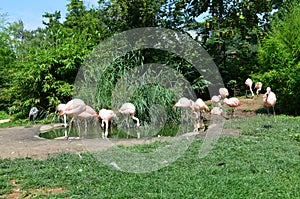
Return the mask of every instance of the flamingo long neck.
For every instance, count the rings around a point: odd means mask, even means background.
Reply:
[[[267,92],[266,94],[267,98],[266,96],[266,101],[268,101],[268,99],[270,92]]]
[[[140,126],[139,121],[139,119],[133,115],[132,114],[132,119],[136,120],[137,124],[137,128],[138,127]]]

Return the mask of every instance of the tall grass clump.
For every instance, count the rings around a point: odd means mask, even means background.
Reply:
[[[136,107],[136,114],[140,119],[142,123],[173,123],[178,122],[180,114],[172,108],[178,99],[183,96],[196,99],[195,90],[196,87],[199,95],[200,87],[203,91],[208,84],[190,64],[176,55],[164,51],[151,49],[135,50],[121,54],[113,49],[105,50],[99,47],[95,52],[100,52],[93,54],[87,59],[77,76],[75,87],[75,97],[82,98],[86,103],[95,107],[99,110],[103,108],[110,109],[117,111],[124,102],[132,102]]]

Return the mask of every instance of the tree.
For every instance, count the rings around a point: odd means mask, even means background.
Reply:
[[[240,1],[224,0],[194,0],[190,1],[180,0],[174,0],[165,4],[165,11],[161,14],[164,19],[162,23],[169,28],[178,29],[183,32],[192,31],[196,34],[196,38],[209,53],[213,58],[219,69],[223,78],[225,85],[229,87],[231,83],[236,83],[239,88],[245,89],[244,80],[251,75],[259,67],[258,64],[257,54],[259,41],[265,36],[265,32],[268,28],[269,21],[271,16],[272,10],[281,6],[282,0],[276,0],[272,1],[266,0],[259,1],[245,0]]]
[[[17,117],[26,117],[29,110],[32,106],[36,106],[41,110],[50,111],[54,111],[57,104],[70,100],[73,94],[73,86],[78,70],[86,57],[99,42],[109,35],[105,29],[104,25],[101,21],[102,15],[98,16],[96,10],[87,10],[83,7],[79,9],[76,3],[80,6],[80,1],[72,0],[68,7],[67,21],[60,23],[60,12],[56,11],[53,13],[46,13],[42,16],[46,19],[42,22],[47,26],[43,29],[39,29],[31,32],[25,31],[21,31],[21,37],[18,36],[20,32],[18,28],[14,28],[12,32],[19,44],[17,51],[18,56],[11,70],[12,72],[11,85],[8,92],[12,97],[9,111]],[[23,33],[28,33],[25,38]],[[77,17],[80,17],[77,22]]]
[[[267,37],[262,42],[259,51],[259,55],[260,67],[257,73],[253,74],[253,78],[262,81],[265,87],[270,86],[273,91],[278,95],[278,102],[282,112],[292,114],[299,115],[300,106],[298,98],[300,95],[299,86],[300,88],[300,37],[299,33],[300,29],[300,18],[298,17],[300,14],[300,3],[296,1],[293,3],[287,4],[280,9],[286,10],[283,12],[279,11],[277,15],[273,20],[271,24],[271,29]]]

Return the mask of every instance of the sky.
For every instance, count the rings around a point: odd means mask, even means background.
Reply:
[[[39,27],[43,27],[42,21],[46,19],[41,16],[47,12],[49,13],[53,13],[56,11],[61,11],[62,18],[64,17],[67,11],[66,5],[69,3],[69,0],[0,0],[0,14],[7,14],[7,21],[12,22],[22,20],[24,24],[24,28],[28,30],[34,30]],[[89,8],[94,5],[97,5],[97,0],[83,0],[85,5]]]

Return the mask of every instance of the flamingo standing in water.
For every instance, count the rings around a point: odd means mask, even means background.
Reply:
[[[198,98],[194,103],[193,102],[191,107],[193,111],[196,115],[196,118],[194,126],[194,131],[198,131],[199,128],[203,128],[204,127],[204,123],[202,119],[201,121],[201,112],[206,111],[210,111],[210,110],[203,100],[200,98]],[[200,124],[196,122],[198,118],[200,120]]]
[[[58,118],[61,116],[60,113],[64,112],[62,111],[66,109],[65,108],[66,104],[59,104],[56,109],[58,112],[59,110],[59,114]],[[66,118],[66,114],[63,114],[64,122],[64,127],[67,127]]]
[[[80,119],[83,119],[85,123],[85,130],[87,130],[87,121],[90,119],[97,119],[98,117],[98,113],[90,106],[86,105],[86,110],[78,115],[79,120]]]
[[[99,115],[102,120],[101,126],[104,127],[104,122],[106,126],[104,137],[102,136],[103,138],[107,138],[108,136],[108,129],[109,121],[111,121],[116,117],[115,113],[112,110],[102,109],[99,111]]]
[[[59,110],[60,111],[59,116],[63,115],[64,117],[64,124],[65,128],[67,126],[66,121],[66,115],[71,116],[69,117],[73,117],[72,118],[69,124],[69,133],[71,128],[73,120],[78,117],[78,115],[86,110],[86,106],[84,102],[80,99],[75,99],[71,100],[66,104],[65,105],[63,104],[58,105],[57,110]]]
[[[126,115],[127,115],[126,120],[127,127],[129,128],[129,123],[128,119],[131,114],[132,119],[136,121],[137,123],[137,127],[141,126],[140,125],[139,120],[138,118],[134,116],[134,114],[136,110],[135,106],[131,103],[124,103],[118,111],[118,113],[120,113]]]
[[[256,92],[257,97],[258,96],[260,91],[262,90],[262,86],[263,86],[261,82],[256,82],[255,86]]]
[[[249,78],[247,78],[245,82],[245,83],[249,88],[251,93],[251,97],[255,96],[254,95],[253,90],[252,92],[252,87],[253,83],[251,79]]]
[[[235,97],[230,97],[232,98],[227,99],[229,98],[225,98],[224,101],[225,104],[230,107],[233,108],[233,116],[234,118],[235,108],[241,105],[240,101],[239,99]]]
[[[277,98],[276,97],[275,93],[271,91],[271,88],[269,87],[266,88],[267,92],[264,94],[263,99],[264,104],[267,108],[268,113],[268,117],[270,115],[269,111],[269,107],[272,107],[273,109],[273,113],[275,117],[275,109],[274,107],[276,103]]]

